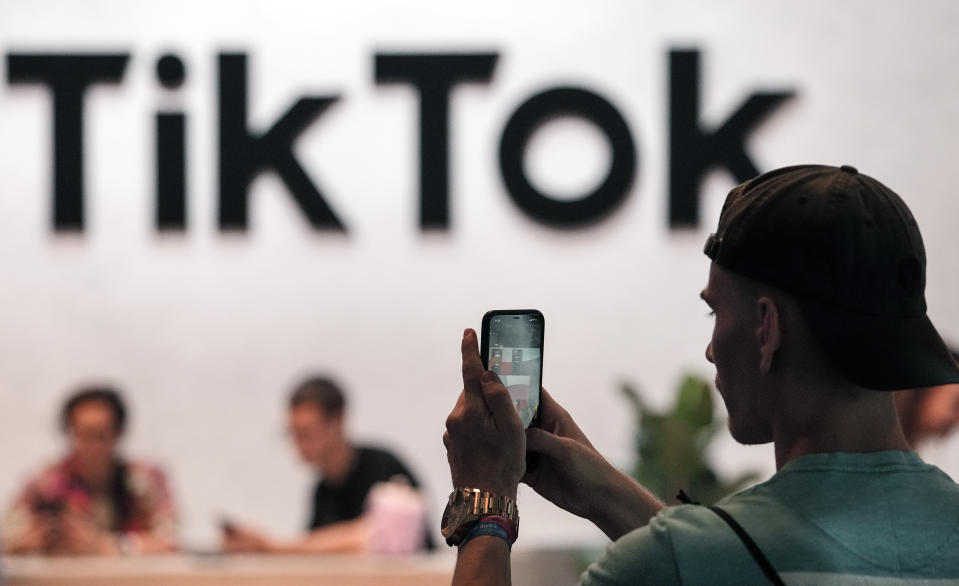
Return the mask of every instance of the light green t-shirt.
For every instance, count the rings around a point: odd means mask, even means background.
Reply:
[[[789,462],[769,480],[716,503],[745,528],[787,585],[830,585],[896,586],[908,584],[935,586],[959,585],[959,486],[937,467],[926,464],[913,452],[890,451],[870,453],[828,453],[805,456]],[[586,585],[638,584],[733,585],[769,583],[742,542],[722,519],[704,506],[686,505],[663,509],[647,526],[631,532],[610,545],[603,558],[589,567],[580,580]]]

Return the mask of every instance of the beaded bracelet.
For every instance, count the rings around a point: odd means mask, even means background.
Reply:
[[[479,520],[486,522],[494,522],[504,529],[507,533],[509,537],[510,543],[515,543],[518,537],[518,519],[514,520],[501,515],[486,515]]]
[[[504,527],[494,520],[481,520],[475,523],[458,546],[460,548],[464,547],[471,540],[476,537],[486,535],[499,537],[505,541],[511,551],[512,541],[510,533]]]

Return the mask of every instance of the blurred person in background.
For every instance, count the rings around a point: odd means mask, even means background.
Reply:
[[[173,503],[162,471],[153,465],[125,458],[119,452],[119,444],[127,423],[127,409],[119,393],[110,387],[94,386],[81,389],[68,398],[61,411],[60,425],[68,440],[68,454],[29,480],[8,512],[4,524],[4,550],[9,553],[78,555],[83,554],[113,555],[172,551],[176,549],[176,517]]]
[[[949,384],[896,392],[896,404],[904,434],[910,445],[917,449],[929,441],[944,438],[959,426],[959,385]],[[956,350],[952,348],[953,359],[959,360]]]
[[[427,529],[424,500],[419,493],[419,484],[411,472],[397,457],[384,449],[351,443],[346,432],[346,398],[339,386],[330,378],[315,375],[300,383],[289,398],[289,429],[301,459],[320,475],[313,494],[312,510],[306,536],[290,541],[275,540],[254,529],[225,520],[222,525],[224,550],[234,552],[317,553],[375,552],[380,553],[409,553],[433,547]]]

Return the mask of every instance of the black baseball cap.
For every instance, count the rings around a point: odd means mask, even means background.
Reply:
[[[928,317],[924,294],[926,265],[925,253],[918,225],[903,200],[888,187],[850,166],[800,165],[769,171],[734,188],[726,198],[716,233],[708,238],[704,252],[716,263],[733,272],[786,291],[795,297],[811,330],[834,367],[849,380],[862,387],[877,390],[896,390],[959,382],[959,367]]]

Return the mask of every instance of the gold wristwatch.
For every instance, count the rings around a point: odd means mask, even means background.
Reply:
[[[519,516],[515,501],[507,496],[498,496],[491,492],[470,488],[457,488],[451,493],[442,518],[442,534],[448,545],[453,546],[458,545],[477,521],[484,516],[494,515],[501,516],[515,523],[517,530],[519,523]]]

